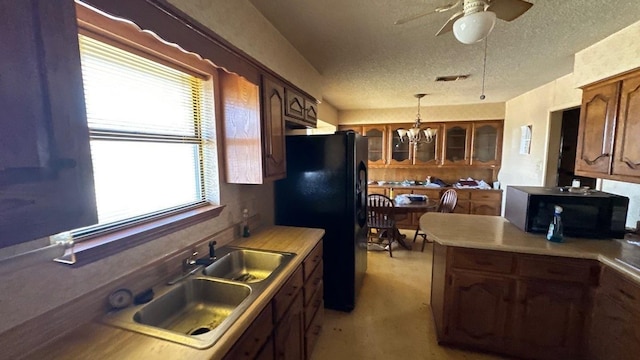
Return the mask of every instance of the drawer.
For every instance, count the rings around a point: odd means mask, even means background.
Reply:
[[[269,305],[261,312],[248,329],[235,344],[230,352],[225,357],[225,359],[254,359],[258,354],[263,345],[269,338],[272,332],[273,326],[273,314],[270,302]]]
[[[600,291],[611,297],[620,305],[628,310],[633,312],[638,316],[640,316],[640,284],[625,278],[615,270],[605,267],[602,274]]]
[[[469,190],[453,189],[456,191],[457,199],[460,200],[469,200],[471,197],[472,192],[474,192],[473,190]]]
[[[544,257],[537,257],[521,256],[519,259],[518,272],[521,276],[530,277],[541,279],[563,281],[577,282],[585,284],[595,283],[597,278],[598,268],[597,263],[587,260],[582,260],[562,258]]]
[[[508,274],[512,272],[514,259],[513,254],[505,252],[458,248],[451,248],[452,252],[452,267],[456,269],[472,270]]]
[[[311,323],[312,319],[318,308],[323,307],[323,285],[321,282],[320,285],[316,288],[316,292],[311,295],[311,300],[307,306],[306,304],[305,311],[305,329],[307,329]]]
[[[502,195],[503,194],[499,191],[482,190],[478,190],[476,191],[470,192],[470,198],[473,200],[478,200],[497,201],[501,201]]]
[[[275,322],[280,320],[295,297],[303,287],[303,275],[302,266],[300,266],[281,288],[273,299],[274,315]]]
[[[307,281],[311,275],[317,265],[322,261],[323,257],[323,244],[321,240],[309,254],[306,258],[303,263],[304,275],[304,280]]]
[[[317,289],[320,285],[323,279],[323,263],[321,262],[315,269],[309,279],[305,282],[304,287],[304,305],[307,306]]]
[[[311,324],[305,333],[305,358],[310,360],[311,355],[319,337],[322,330],[323,325],[324,313],[324,309],[321,305],[316,313],[313,319]]]

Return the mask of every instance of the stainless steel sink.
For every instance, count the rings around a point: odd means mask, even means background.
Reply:
[[[218,253],[222,255],[217,261],[203,270],[204,276],[193,275],[173,285],[161,285],[154,288],[155,298],[148,303],[111,311],[103,317],[103,322],[122,328],[201,349],[211,347],[247,309],[296,254],[228,247],[220,249]]]
[[[215,279],[203,277],[193,277],[172,286],[165,286],[165,290],[149,303],[132,307],[108,314],[105,319],[106,322],[134,331],[199,348],[211,347],[220,336],[251,303],[252,288],[245,284],[231,282],[220,279]]]
[[[236,249],[225,255],[204,269],[204,275],[209,276],[227,279],[247,283],[254,283],[262,281],[268,278],[274,271],[287,263],[292,258],[294,254],[259,250],[243,249]]]

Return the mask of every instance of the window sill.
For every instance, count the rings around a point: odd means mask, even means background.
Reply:
[[[197,208],[170,215],[141,224],[122,229],[105,234],[96,235],[85,239],[75,244],[72,251],[75,253],[76,261],[71,266],[78,267],[91,263],[169,234],[207,220],[215,218],[220,215],[225,206],[223,205],[204,205]],[[70,250],[64,256],[70,255]]]

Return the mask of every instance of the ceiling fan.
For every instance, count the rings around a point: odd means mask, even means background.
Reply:
[[[452,15],[436,34],[438,36],[453,30],[455,36],[461,43],[470,44],[483,40],[492,30],[497,18],[510,22],[525,13],[533,4],[523,0],[458,0],[458,1],[421,13],[398,20],[393,24],[400,25],[419,18],[435,13],[440,13],[452,10],[458,8],[462,5],[462,9]]]

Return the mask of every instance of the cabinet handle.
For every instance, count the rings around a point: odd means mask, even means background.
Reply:
[[[610,157],[610,154],[606,153],[604,153],[600,155],[599,156],[592,160],[586,159],[582,159],[589,165],[593,165],[600,159],[604,157]]]
[[[618,289],[619,292],[626,297],[630,299],[635,301],[636,299],[635,297],[622,289]]]
[[[640,163],[633,163],[630,159],[626,158],[623,160],[626,165],[630,168],[634,170],[638,170],[638,168],[640,165]]]

